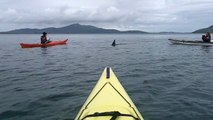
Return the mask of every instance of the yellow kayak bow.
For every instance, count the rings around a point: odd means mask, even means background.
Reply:
[[[84,104],[75,119],[76,120],[143,120],[143,118],[134,104],[118,80],[111,68],[107,67],[103,72],[102,75],[96,85],[92,91]]]

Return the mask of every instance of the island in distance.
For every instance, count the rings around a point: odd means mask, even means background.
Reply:
[[[146,32],[137,30],[121,31],[114,29],[107,29],[99,28],[94,26],[88,25],[72,24],[67,26],[58,28],[52,27],[40,29],[36,29],[26,28],[13,30],[4,32],[0,32],[2,34],[40,34],[45,31],[46,32],[50,34],[103,34],[120,33],[130,33],[139,34],[148,33]]]
[[[204,33],[209,32],[213,33],[213,25],[211,25],[211,26],[207,28],[203,28],[195,31],[192,33]]]
[[[78,24],[73,24],[66,26],[57,28],[55,27],[51,27],[40,29],[25,28],[21,29],[17,29],[9,31],[4,32],[0,32],[0,34],[40,34],[45,31],[46,32],[50,34],[143,34],[147,33],[156,34],[182,34],[180,33],[186,34],[186,32],[154,32],[156,33],[147,32],[138,30],[134,30],[122,31],[114,29],[109,29],[99,28],[94,26],[88,25],[83,25],[76,23]],[[213,32],[213,25],[207,28],[200,29],[193,32],[187,32],[188,33],[200,33]]]

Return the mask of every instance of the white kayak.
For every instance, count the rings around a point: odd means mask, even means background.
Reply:
[[[93,89],[89,96],[76,117],[75,120],[143,120],[143,118],[134,104],[122,86],[113,72],[112,69],[107,67],[103,72],[102,75],[96,85]]]
[[[209,42],[197,41],[191,41],[183,40],[171,39],[167,39],[173,44],[186,45],[191,45],[204,46],[213,46],[213,42]],[[213,41],[212,39],[211,41]]]

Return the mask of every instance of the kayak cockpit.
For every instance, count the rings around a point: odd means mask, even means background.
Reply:
[[[88,118],[101,117],[108,117],[106,116],[111,117],[109,120],[115,120],[119,117],[121,117],[126,118],[124,119],[131,118],[133,120],[139,120],[141,119],[137,118],[130,114],[123,114],[118,111],[112,111],[108,112],[100,112],[102,113],[96,112],[96,113],[85,116],[82,120],[84,120]]]

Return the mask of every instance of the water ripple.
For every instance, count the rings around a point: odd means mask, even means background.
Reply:
[[[103,69],[107,66],[112,67],[118,78],[146,120],[204,120],[213,118],[213,99],[212,90],[213,92],[212,58],[213,49],[210,47],[171,45],[167,39],[172,37],[183,38],[187,37],[196,38],[201,36],[199,34],[175,35],[145,35],[88,35],[50,35],[58,39],[66,37],[70,39],[69,44],[64,46],[58,46],[47,48],[24,49],[20,48],[19,43],[24,42],[23,38],[32,43],[38,38],[38,35],[1,35],[0,39],[0,44],[8,47],[2,47],[0,53],[0,120],[38,120],[36,119],[49,120],[73,119],[76,115],[101,75]],[[110,46],[113,39],[122,44],[115,47]]]

